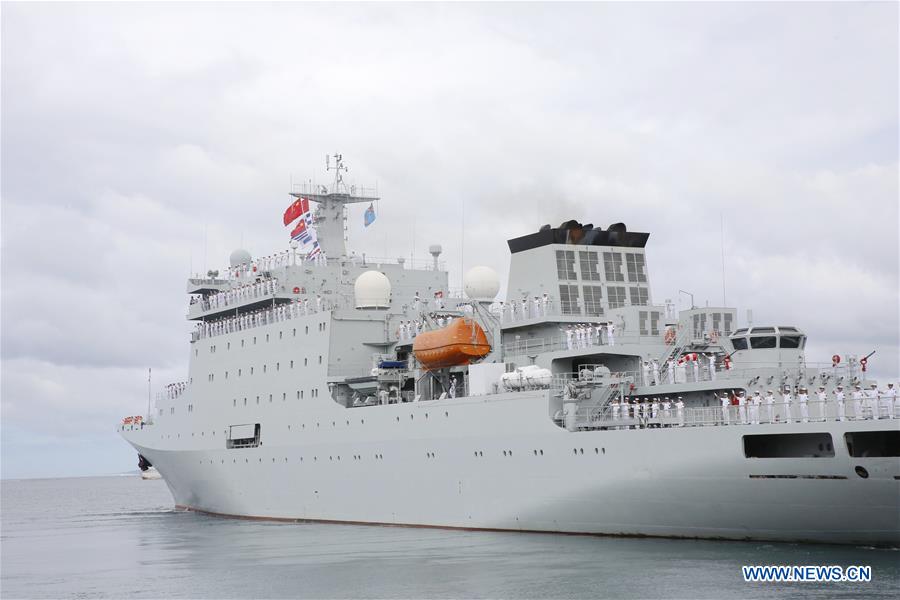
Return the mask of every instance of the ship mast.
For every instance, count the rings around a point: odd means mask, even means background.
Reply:
[[[290,195],[296,198],[305,198],[318,204],[314,219],[319,246],[327,258],[336,258],[347,255],[347,250],[345,234],[346,228],[346,206],[349,204],[379,201],[378,195],[370,195],[365,188],[359,188],[361,193],[357,194],[356,186],[347,187],[343,180],[343,174],[349,170],[343,163],[341,154],[336,153],[332,156],[326,156],[326,171],[334,171],[334,178],[331,189],[324,186],[314,186],[310,184],[301,184],[299,191],[292,191]]]

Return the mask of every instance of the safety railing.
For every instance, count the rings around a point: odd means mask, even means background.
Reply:
[[[719,407],[683,407],[674,402],[644,402],[620,403],[615,399],[605,406],[594,408],[578,408],[574,412],[562,410],[554,417],[560,425],[571,429],[681,427],[800,423],[836,421],[892,419],[900,418],[900,405],[894,396],[881,396],[846,400],[842,403],[833,399],[800,401],[795,398],[788,402],[780,401],[768,402],[763,398],[758,404],[752,400],[742,405],[729,404]]]
[[[247,303],[274,297],[278,289],[278,280],[274,278],[268,278],[260,281],[256,281],[237,286],[230,289],[215,293],[203,298],[192,298],[189,308],[189,316],[195,316],[211,310],[217,310],[232,307],[238,307]]]
[[[225,317],[211,321],[205,321],[197,324],[195,330],[191,334],[192,341],[194,341],[247,330],[329,310],[334,307],[330,300],[324,299],[319,302],[313,303],[303,303],[298,300],[275,306]]]

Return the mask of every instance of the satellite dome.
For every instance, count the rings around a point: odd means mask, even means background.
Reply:
[[[471,299],[481,301],[493,301],[497,295],[500,288],[499,278],[495,270],[486,266],[476,266],[467,271],[464,278],[464,287],[466,295]]]
[[[237,267],[243,264],[248,264],[253,260],[249,252],[243,249],[236,249],[231,253],[230,258],[230,267]]]
[[[389,308],[391,295],[391,283],[387,276],[378,271],[366,271],[357,278],[354,285],[356,307],[365,309],[374,308]]]

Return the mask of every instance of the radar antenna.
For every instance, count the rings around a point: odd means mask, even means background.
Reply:
[[[346,194],[346,188],[343,182],[343,172],[348,172],[349,168],[342,163],[342,154],[336,153],[333,155],[334,161],[334,166],[331,166],[330,161],[330,156],[326,155],[326,171],[335,171],[334,181],[331,193],[341,193],[342,190]]]

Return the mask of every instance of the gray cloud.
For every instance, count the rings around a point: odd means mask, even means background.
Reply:
[[[2,395],[4,476],[91,472],[132,468],[133,456],[111,431],[120,416],[143,410],[148,365],[159,382],[184,377],[187,361],[185,276],[225,265],[229,251],[241,244],[261,256],[287,247],[280,221],[290,180],[324,179],[322,154],[342,150],[351,167],[350,181],[378,186],[382,197],[377,224],[364,231],[359,208],[351,220],[351,243],[371,256],[426,258],[427,244],[442,243],[455,287],[462,269],[484,262],[506,274],[508,239],[571,218],[605,226],[620,221],[651,234],[648,252],[654,299],[681,301],[677,289],[692,290],[699,302],[722,303],[720,223],[724,220],[728,304],[753,309],[755,323],[797,324],[810,334],[809,360],[879,349],[871,364],[876,376],[897,378],[900,369],[898,249],[898,6],[890,3],[802,4],[328,5],[282,3],[266,5],[121,4],[5,5],[2,32]]]

